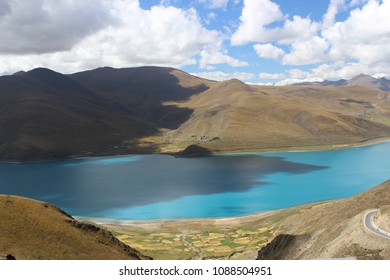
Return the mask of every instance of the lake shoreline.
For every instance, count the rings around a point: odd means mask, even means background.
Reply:
[[[236,155],[238,154],[243,155],[248,155],[264,153],[291,152],[305,152],[328,151],[362,147],[380,144],[390,142],[390,137],[386,137],[384,138],[380,138],[362,141],[357,143],[326,145],[303,146],[293,147],[266,148],[262,149],[244,150],[246,149],[240,150],[231,151],[211,152],[209,156]],[[112,154],[101,154],[79,155],[71,155],[63,157],[43,159],[31,160],[26,161],[8,160],[0,160],[0,165],[1,163],[10,164],[17,164],[40,163],[53,162],[67,160],[80,160],[84,159],[105,158],[110,157],[133,156],[161,155],[165,155],[169,156],[176,157],[180,156],[180,153],[158,152],[154,153],[134,153]],[[188,158],[192,158],[189,154]]]
[[[290,153],[301,152],[314,152],[329,151],[347,149],[352,148],[356,148],[375,145],[390,142],[390,137],[382,138],[362,141],[356,143],[346,144],[324,145],[307,146],[295,147],[284,147],[268,149],[249,151],[244,150],[235,152],[217,152],[211,155],[234,155],[238,154],[243,155],[247,155],[265,153],[292,152]]]
[[[101,218],[91,217],[74,216],[75,219],[84,222],[90,222],[104,226],[111,226],[132,227],[148,229],[160,227],[169,224],[169,225],[198,224],[212,224],[221,226],[226,225],[236,225],[267,218],[275,215],[287,210],[292,210],[298,208],[307,207],[344,199],[342,198],[338,199],[334,199],[312,202],[302,204],[284,208],[246,214],[238,216],[216,217],[192,218],[183,218],[153,219],[149,220],[145,219],[142,220],[118,219]]]
[[[289,208],[282,209],[262,212],[249,214],[243,216],[231,217],[203,218],[185,218],[181,219],[143,220],[122,220],[95,218],[73,217],[77,220],[84,222],[90,222],[99,225],[109,227],[134,228],[142,230],[154,230],[159,229],[165,227],[175,227],[180,228],[184,225],[218,225],[219,227],[237,225],[248,222],[267,218],[272,216],[284,210]]]

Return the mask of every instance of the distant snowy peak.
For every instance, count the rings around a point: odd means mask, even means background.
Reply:
[[[384,78],[388,80],[390,80],[390,76],[384,73],[379,73],[372,76],[377,79],[379,79]]]
[[[273,85],[277,86],[296,85],[298,84],[301,85],[307,84],[318,85],[325,81],[324,80],[319,78],[309,78],[307,79],[286,79],[278,82]]]
[[[390,80],[387,75],[382,73],[383,74],[377,74],[373,76],[362,74],[357,75],[349,79],[343,79],[335,81],[331,81],[325,80],[320,82],[316,81],[312,82],[303,82],[291,83],[297,85],[305,85],[328,86],[361,86],[375,88],[384,91],[390,91]]]

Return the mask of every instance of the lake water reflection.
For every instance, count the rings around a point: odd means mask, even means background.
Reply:
[[[292,206],[310,202],[350,196],[365,190],[390,178],[390,142],[370,146],[332,151],[281,153],[265,153],[253,155],[234,155],[197,158],[176,158],[169,156],[157,155],[127,156],[79,159],[39,163],[16,164],[0,163],[0,193],[19,195],[50,202],[60,207],[72,215],[118,219],[156,219],[234,216]]]

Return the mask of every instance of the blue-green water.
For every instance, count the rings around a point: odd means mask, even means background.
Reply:
[[[127,156],[79,159],[39,163],[14,164],[10,163],[0,163],[0,193],[24,196],[53,203],[72,215],[118,219],[156,219],[235,216],[257,212],[288,207],[311,202],[351,196],[390,179],[390,142],[370,146],[331,151],[275,153],[265,153],[253,155],[235,155],[200,158],[177,158],[161,155]]]

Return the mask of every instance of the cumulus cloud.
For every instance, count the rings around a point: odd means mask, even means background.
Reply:
[[[35,53],[39,54],[44,53],[68,50],[87,36],[94,33],[111,24],[115,24],[116,20],[111,13],[106,1],[93,1],[95,0],[75,1],[58,0],[56,1],[34,0],[28,1],[20,0],[0,1],[0,28],[1,32],[0,49],[0,54],[28,54]]]
[[[111,55],[132,63],[150,63],[180,65],[194,63],[194,55],[198,54],[203,48],[217,47],[221,46],[222,40],[218,32],[209,30],[203,27],[199,17],[195,9],[184,10],[170,6],[169,7],[155,6],[148,10],[144,10],[140,8],[138,3],[128,4],[125,2],[120,2],[120,14],[123,24],[121,27],[110,28],[95,36],[98,45],[103,46],[103,50],[107,56]]]
[[[285,78],[285,74],[281,73],[267,73],[263,72],[259,74],[259,78],[262,79],[281,79]]]
[[[299,16],[293,16],[292,20],[288,19],[285,21],[283,27],[271,30],[275,35],[275,40],[282,44],[290,44],[304,40],[307,40],[311,38],[316,35],[319,29],[319,25],[317,22],[313,21],[309,18],[303,18]]]
[[[304,71],[298,68],[293,68],[295,69],[290,69],[286,71],[289,75],[288,74],[289,78],[296,79],[302,79],[310,77],[310,73],[306,71]]]
[[[213,65],[222,64],[227,64],[233,67],[246,66],[250,65],[247,62],[236,59],[228,55],[226,51],[212,51],[202,50],[200,54],[201,57],[200,62],[200,68],[205,69],[213,69]]]
[[[235,78],[240,80],[243,81],[248,81],[254,79],[255,77],[253,73],[243,72],[238,72],[228,73],[220,71],[214,71],[212,72],[207,72],[191,73],[194,75],[208,79],[218,81],[222,81],[231,79]]]
[[[362,73],[376,77],[388,77],[389,75],[384,73],[388,73],[390,68],[390,63],[386,62],[374,65],[367,65],[357,62],[350,62],[338,61],[340,62],[325,63],[306,71],[301,70],[297,68],[288,70],[286,74],[287,78],[275,84],[276,85],[286,85],[294,83],[309,82],[326,80],[343,79],[341,78],[348,79]]]
[[[390,63],[388,62],[379,63],[374,65],[369,65],[358,62],[347,62],[342,61],[336,62],[322,64],[310,70],[310,73],[306,76],[311,77],[321,77],[324,79],[329,79],[350,78],[356,75],[363,73],[369,75],[374,75],[378,73],[382,73],[389,72],[390,67]]]
[[[256,1],[248,0],[244,0],[244,6],[240,18],[240,24],[237,30],[231,35],[231,44],[238,46],[253,42],[265,43],[275,41],[282,44],[290,44],[297,41],[308,39],[317,33],[319,26],[319,24],[307,18],[303,18],[299,16],[295,15],[292,19],[288,19],[281,11],[278,5],[270,0],[262,0]],[[284,20],[282,27],[267,28],[267,26],[272,23],[278,22]]]
[[[197,1],[205,5],[209,8],[212,9],[226,9],[226,8],[228,4],[229,0],[199,0]]]
[[[385,1],[370,1],[361,8],[357,8],[351,11],[350,15],[344,22],[339,22],[323,31],[322,36],[331,43],[330,54],[333,60],[358,60],[366,64],[384,61],[389,61],[390,48],[388,47],[390,43],[390,26],[388,23],[388,16],[390,13],[390,0]]]
[[[349,6],[353,7],[356,6],[363,4],[369,1],[370,0],[351,0],[349,4]]]
[[[312,64],[321,62],[326,61],[328,57],[326,53],[329,46],[327,42],[324,38],[317,36],[312,37],[307,40],[298,41],[291,44],[291,51],[283,57],[282,64],[293,65],[301,65]]]
[[[237,30],[231,37],[231,41],[232,45],[244,45],[250,42],[261,42],[272,41],[276,38],[272,31],[269,30],[265,27],[269,24],[279,20],[283,19],[283,15],[280,10],[278,5],[269,0],[260,0],[256,1],[250,0],[244,0],[244,4],[240,18],[240,24]]]
[[[210,24],[211,22],[216,20],[217,18],[217,14],[213,13],[215,12],[211,12],[209,13],[208,13],[204,20],[206,24]]]
[[[278,5],[270,0],[262,0],[256,1],[244,0],[244,6],[241,13],[240,22],[238,27],[231,37],[232,45],[245,45],[253,42],[262,44],[254,44],[253,48],[260,57],[278,60],[284,65],[313,65],[313,68],[302,74],[299,78],[293,77],[293,73],[288,73],[288,78],[295,79],[305,79],[349,77],[363,72],[371,74],[390,72],[390,26],[387,19],[390,14],[390,0],[331,0],[325,13],[320,22],[298,16],[288,16],[283,14]],[[337,20],[339,12],[346,12],[343,20]],[[285,45],[289,51],[284,51],[274,45]],[[269,25],[277,23],[277,28]]]
[[[179,67],[198,63],[196,58],[203,50],[213,50],[218,57],[213,60],[219,63],[240,64],[238,60],[231,58],[223,51],[222,43],[224,39],[221,33],[204,27],[195,9],[182,9],[171,6],[153,6],[148,10],[142,9],[137,0],[127,1],[116,0],[104,1],[44,1],[48,6],[36,7],[30,7],[29,1],[14,0],[20,5],[12,14],[11,18],[2,17],[0,24],[0,30],[3,38],[0,42],[0,51],[11,55],[0,56],[0,72],[9,72],[29,69],[40,66],[47,67],[67,73],[107,65],[118,67],[146,65],[155,65]],[[23,21],[25,25],[32,24],[27,30],[33,29],[30,34],[18,34],[15,30],[20,27],[15,26],[12,32],[7,30],[5,24]],[[38,55],[20,56],[14,55],[23,52],[34,52]],[[22,12],[30,9],[37,11],[23,17]],[[91,2],[96,5],[90,9],[86,9]],[[62,5],[62,9],[55,9],[55,5]],[[42,17],[41,22],[37,18]]]
[[[342,8],[345,4],[345,0],[331,0],[326,13],[323,18],[323,23],[322,21],[323,28],[327,28],[331,26],[335,23],[336,17],[336,16],[339,12],[340,8]]]
[[[246,83],[250,85],[265,86],[273,86],[274,84],[270,82],[266,83],[261,82],[251,83],[253,82],[248,82]]]
[[[253,47],[258,55],[259,56],[263,58],[277,59],[285,54],[283,50],[269,43],[265,44],[257,44],[253,46]]]
[[[233,56],[241,49],[246,51],[252,48],[260,58],[275,59],[283,65],[310,65],[300,73],[295,69],[284,72],[284,78],[301,79],[349,77],[363,72],[371,75],[390,72],[390,27],[388,18],[390,14],[390,0],[330,0],[327,11],[317,23],[309,17],[283,14],[279,6],[272,0],[242,0],[243,6],[240,17],[237,22],[224,23],[219,31],[210,29],[211,23],[220,11],[200,9],[202,20],[194,4],[202,2],[206,7],[216,9],[227,9],[242,1],[239,0],[197,0],[185,5],[181,0],[161,0],[160,4],[144,10],[138,0],[87,0],[83,1],[67,0],[50,1],[46,0],[0,0],[0,73],[9,73],[39,67],[48,67],[61,72],[68,73],[107,65],[115,67],[125,67],[147,65],[155,65],[179,67],[186,65],[196,65],[211,72],[202,72],[219,80],[230,78],[232,74],[214,70],[220,65],[234,67],[249,66],[247,62]],[[246,72],[234,72],[247,81],[260,76]],[[226,46],[226,36],[230,36],[230,44],[235,46],[234,51]],[[276,78],[276,74],[262,73],[264,78]],[[253,53],[246,53],[248,61]]]

